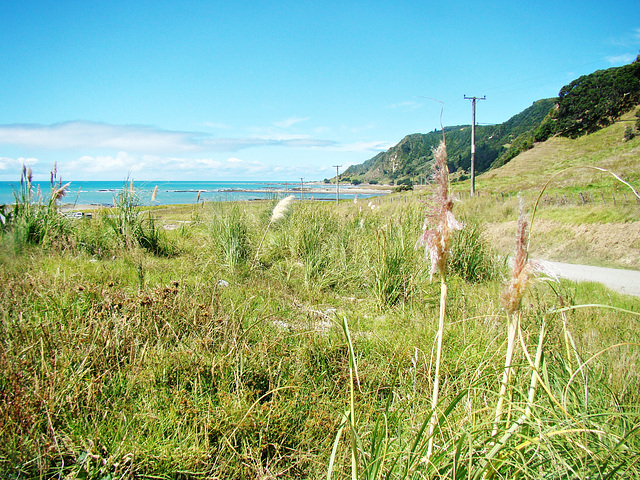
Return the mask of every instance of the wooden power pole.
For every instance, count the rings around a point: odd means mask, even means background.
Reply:
[[[464,99],[472,100],[472,115],[471,138],[471,157],[470,174],[471,182],[470,193],[472,197],[475,196],[475,123],[476,125],[475,118],[476,104],[477,100],[486,100],[486,95],[482,97],[468,97],[464,94]]]
[[[343,165],[334,165],[334,166],[336,169],[336,205],[338,205],[339,201],[339,176],[338,169]]]

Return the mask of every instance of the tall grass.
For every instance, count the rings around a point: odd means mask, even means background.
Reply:
[[[519,321],[506,389],[501,395],[509,333],[506,312],[498,301],[503,286],[499,276],[467,276],[452,266],[459,256],[495,258],[475,240],[461,239],[463,231],[451,233],[444,309],[440,271],[432,281],[412,242],[420,233],[422,205],[417,202],[382,202],[372,211],[352,204],[296,203],[284,218],[269,225],[275,202],[198,205],[197,222],[188,208],[183,229],[163,232],[169,242],[181,242],[175,257],[159,256],[139,245],[132,234],[129,250],[117,232],[98,217],[72,223],[70,244],[92,239],[110,253],[85,255],[89,250],[31,248],[28,254],[0,249],[0,430],[0,478],[353,478],[368,479],[441,478],[635,478],[639,476],[640,375],[637,369],[640,337],[637,301],[592,285],[530,283],[518,305]],[[581,305],[610,302],[616,309]],[[158,226],[168,220],[153,209]],[[496,422],[496,407],[502,398],[501,414]],[[438,349],[440,353],[438,375],[434,375]]]
[[[241,267],[246,265],[251,256],[251,240],[249,234],[251,228],[248,218],[238,205],[234,205],[229,208],[219,209],[215,218],[211,225],[211,235],[224,264],[228,269],[232,272]]]
[[[50,192],[48,196],[34,187],[32,181],[32,173],[30,168],[24,167],[21,172],[20,186],[18,191],[14,191],[14,206],[10,217],[13,229],[15,241],[15,247],[19,249],[27,245],[44,245],[49,246],[56,244],[62,247],[66,245],[70,232],[68,220],[61,215],[58,209],[58,201],[66,195],[70,183],[62,185],[62,180],[57,177],[57,169],[54,165],[50,178]]]
[[[174,256],[177,252],[176,247],[169,242],[165,234],[158,226],[150,210],[146,215],[142,210],[142,201],[135,189],[134,181],[127,181],[114,199],[114,207],[103,212],[102,220],[123,243],[125,248],[130,250],[136,247],[140,247],[155,255],[167,257]],[[155,197],[156,189],[152,195],[152,202]]]
[[[482,283],[499,278],[504,266],[498,259],[497,252],[493,251],[484,235],[483,225],[476,220],[464,219],[465,227],[453,233],[450,251],[450,260],[447,266],[449,275],[456,276],[472,283]]]

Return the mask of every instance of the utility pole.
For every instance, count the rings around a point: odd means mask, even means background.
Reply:
[[[303,200],[303,184],[304,178],[301,177],[300,180],[301,183],[299,184],[301,185],[300,190],[301,196],[301,200]]]
[[[339,178],[338,169],[343,165],[334,165],[334,166],[336,169],[336,205],[338,205],[339,201]]]
[[[475,122],[475,118],[476,104],[477,100],[486,100],[486,95],[482,97],[468,97],[464,94],[464,99],[472,100],[472,116],[471,139],[471,158],[470,173],[471,183],[470,192],[472,197],[476,196],[475,195]]]

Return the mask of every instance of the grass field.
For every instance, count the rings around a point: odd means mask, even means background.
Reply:
[[[63,217],[57,207],[60,185],[53,185],[51,198],[34,205],[29,202],[29,178],[24,171],[22,198],[2,226],[0,257],[0,478],[148,479],[399,478],[640,478],[640,302],[596,285],[533,278],[523,241],[516,242],[516,227],[532,216],[533,194],[528,194],[520,221],[518,201],[483,197],[454,202],[430,217],[430,228],[450,228],[449,213],[465,225],[446,241],[447,265],[434,273],[424,249],[416,247],[428,210],[423,192],[363,201],[277,203],[273,201],[142,208],[133,186],[124,188],[115,207],[82,219]],[[550,253],[598,262],[638,267],[638,205],[541,205],[531,229],[530,255]],[[520,244],[520,270],[511,272],[504,257]],[[615,233],[619,245],[613,254],[605,247]]]

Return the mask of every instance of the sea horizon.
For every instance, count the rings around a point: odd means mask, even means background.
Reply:
[[[320,181],[304,182],[302,192],[300,182],[282,181],[133,181],[134,189],[141,205],[195,204],[199,202],[257,200],[276,198],[292,194],[306,199],[325,200],[335,199],[335,185],[326,185]],[[119,192],[130,185],[130,181],[93,181],[71,181],[66,195],[60,201],[60,205],[78,205],[113,206]],[[14,193],[20,190],[20,181],[2,181],[0,185],[0,205],[16,203]],[[350,185],[340,185],[340,198],[353,198],[357,195],[363,199],[378,194],[362,193]],[[38,189],[42,192],[42,196],[46,198],[51,188],[50,182],[46,181],[32,181],[34,201],[38,201],[37,196]],[[152,203],[151,198],[157,186],[157,193]]]

